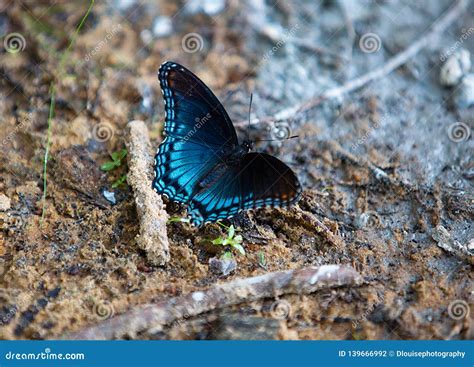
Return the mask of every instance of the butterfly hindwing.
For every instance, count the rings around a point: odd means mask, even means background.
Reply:
[[[158,152],[155,158],[155,179],[153,183],[154,188],[160,193],[172,200],[184,203],[188,202],[191,196],[193,189],[199,181],[201,176],[213,168],[218,160],[216,153],[211,150],[205,148],[200,144],[175,138],[171,136],[167,136],[160,145]]]
[[[203,190],[193,197],[189,205],[189,211],[192,220],[199,225],[207,221],[212,222],[233,216],[241,210],[269,206],[287,206],[295,202],[301,194],[301,187],[295,174],[287,165],[275,157],[262,153],[247,153],[237,165],[228,167],[225,171],[213,185],[206,190]]]

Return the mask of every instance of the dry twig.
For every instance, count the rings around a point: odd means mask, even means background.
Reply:
[[[300,113],[305,112],[315,107],[327,99],[339,98],[346,94],[362,87],[370,82],[384,77],[396,69],[404,64],[424,48],[433,43],[436,38],[455,20],[462,14],[465,9],[467,4],[467,0],[459,0],[447,13],[434,23],[428,31],[428,32],[406,49],[390,59],[387,63],[372,71],[350,81],[341,86],[330,89],[323,93],[299,105],[286,108],[277,113],[273,116],[268,116],[252,119],[249,124],[268,123],[276,121],[283,121],[291,119]],[[248,120],[235,123],[236,126],[243,126],[248,124]]]
[[[156,194],[151,188],[153,159],[150,153],[151,146],[146,125],[143,121],[134,120],[128,123],[126,144],[128,152],[128,160],[129,172],[127,175],[127,182],[132,188],[134,193],[137,211],[140,222],[140,234],[137,239],[138,246],[146,252],[147,258],[153,265],[163,265],[168,262],[170,258],[169,251],[169,244],[166,229],[166,224],[168,216],[164,209],[164,205],[160,195]]]
[[[99,324],[67,336],[71,339],[105,339],[122,338],[126,336],[134,337],[138,332],[146,330],[156,330],[177,320],[194,316],[216,309],[258,300],[263,298],[276,297],[286,294],[309,294],[318,290],[350,285],[355,286],[360,285],[363,281],[361,275],[350,266],[338,265],[326,265],[318,267],[308,267],[300,269],[269,273],[255,277],[239,279],[225,283],[215,285],[203,291],[198,291],[158,303],[139,306],[123,314],[104,321]]]

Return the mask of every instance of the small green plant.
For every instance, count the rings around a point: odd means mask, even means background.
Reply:
[[[124,174],[118,178],[112,185],[112,188],[117,188],[126,183],[127,176],[128,175]]]
[[[184,218],[177,216],[173,216],[168,219],[167,223],[173,223],[178,222],[189,223],[190,221],[190,219],[188,218]]]
[[[118,168],[122,166],[124,159],[127,155],[127,149],[123,149],[110,154],[111,161],[106,162],[100,166],[102,171],[109,172]],[[112,184],[112,188],[117,188],[126,183],[127,175],[123,174]]]
[[[223,255],[221,257],[222,260],[231,260],[233,259],[233,255],[231,251],[225,251]]]
[[[265,257],[265,255],[261,250],[258,254],[258,264],[261,268],[266,269],[267,265]]]
[[[235,229],[233,225],[229,227],[226,226],[219,222],[218,223],[218,224],[227,229],[227,236],[226,238],[220,237],[216,238],[211,242],[216,245],[220,245],[224,247],[229,247],[234,249],[238,251],[240,254],[245,256],[246,254],[245,250],[241,243],[243,239],[241,235],[235,235]]]
[[[110,156],[112,160],[105,163],[101,165],[101,170],[108,172],[113,170],[121,166],[122,164],[123,159],[125,158],[127,154],[127,150],[126,149],[122,149],[122,150],[111,153]]]

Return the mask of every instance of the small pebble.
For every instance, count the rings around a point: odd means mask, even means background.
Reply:
[[[172,31],[172,22],[170,18],[165,16],[161,16],[157,18],[156,18],[153,24],[152,31],[153,35],[157,37],[161,37],[168,36]]]
[[[211,16],[219,13],[223,11],[225,7],[225,0],[191,0],[186,3],[186,11],[193,14],[198,13],[204,13]]]
[[[451,87],[457,85],[461,80],[464,75],[470,71],[471,65],[470,55],[469,51],[464,49],[460,49],[448,58],[441,68],[440,73],[440,83],[444,86]]]
[[[223,259],[214,257],[209,260],[209,267],[210,269],[213,273],[225,276],[229,275],[231,272],[235,271],[237,267],[237,263],[233,258],[231,259]]]
[[[113,191],[109,191],[105,189],[104,188],[103,193],[104,198],[112,204],[115,205],[116,203],[115,193]]]
[[[460,84],[455,93],[454,98],[454,103],[458,109],[466,109],[473,105],[474,105],[474,73],[470,73],[463,77]]]
[[[6,211],[10,209],[11,205],[11,201],[6,195],[2,194],[0,194],[0,211]]]

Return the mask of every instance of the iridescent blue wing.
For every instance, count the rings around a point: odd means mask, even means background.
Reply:
[[[172,200],[184,203],[189,202],[194,189],[205,175],[225,159],[227,152],[231,152],[238,143],[236,133],[231,121],[219,100],[199,78],[181,65],[167,61],[160,68],[158,75],[164,98],[166,115],[164,130],[165,139],[161,144],[155,158],[155,177],[153,184],[154,189]]]
[[[193,141],[206,145],[221,147],[225,145],[233,146],[238,145],[237,135],[229,117],[223,106],[209,88],[192,72],[180,65],[172,62],[165,62],[160,68],[158,76],[165,102],[165,110],[166,114],[164,130],[164,134],[168,136],[180,137],[188,141]]]
[[[242,210],[268,206],[284,207],[294,203],[298,200],[301,193],[301,186],[294,172],[284,163],[275,157],[262,153],[247,153],[239,163],[233,166],[217,166],[213,172],[217,172],[218,178],[206,187],[202,187],[199,191],[194,193],[189,205],[188,210],[192,223],[199,226],[206,222],[213,222],[233,216]]]

